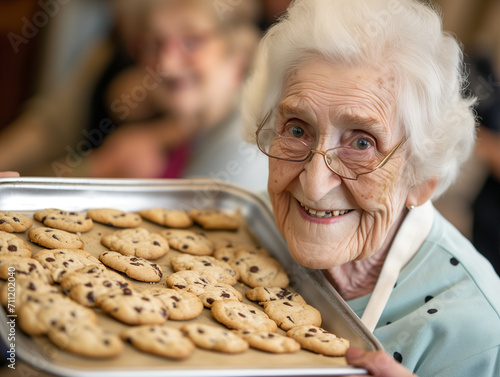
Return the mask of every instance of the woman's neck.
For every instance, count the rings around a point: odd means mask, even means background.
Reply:
[[[345,301],[361,297],[372,292],[377,282],[390,249],[393,240],[408,211],[404,209],[396,222],[390,229],[384,243],[380,249],[371,256],[363,260],[357,261],[352,261],[342,265],[325,270],[323,272],[328,281],[329,281]]]
[[[366,259],[359,261],[353,261],[324,271],[324,274],[328,280],[338,292],[345,300],[351,300],[363,296],[372,292],[374,288],[379,276],[388,253],[388,249],[386,250],[377,252],[376,254]]]

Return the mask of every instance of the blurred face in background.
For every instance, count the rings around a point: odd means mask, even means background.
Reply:
[[[162,82],[154,94],[158,106],[166,111],[182,116],[201,116],[215,106],[233,96],[241,78],[241,68],[229,47],[229,43],[222,30],[222,23],[211,8],[198,1],[184,1],[163,1],[150,12],[147,21],[145,37],[140,48],[140,58],[143,64],[150,67],[162,76]]]

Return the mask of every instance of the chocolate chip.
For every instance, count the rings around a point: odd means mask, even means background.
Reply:
[[[17,217],[13,217],[13,220],[16,222],[20,222],[20,221]]]
[[[68,268],[70,264],[66,261],[64,261],[63,264],[64,267]]]
[[[181,289],[183,289],[187,287],[183,285],[182,285],[174,285],[174,287]]]
[[[28,264],[29,266],[29,272],[30,272],[36,269],[37,267],[34,263],[30,263]]]
[[[212,298],[208,298],[207,301],[208,304],[213,304],[214,301],[216,301]]]
[[[293,306],[288,302],[283,302],[283,306],[284,305],[291,307]]]
[[[134,307],[134,310],[139,313],[141,313],[143,309],[144,308],[138,307]]]
[[[127,288],[124,288],[123,290],[123,294],[126,295],[132,295],[132,293],[131,289]]]
[[[180,300],[177,296],[172,296],[171,299],[177,302],[181,301]]]
[[[36,291],[36,286],[31,282],[30,282],[27,288],[28,289],[34,291]]]
[[[230,298],[230,294],[229,294],[225,292],[221,294],[221,297],[226,298]]]
[[[206,332],[204,330],[199,328],[198,330],[197,328],[197,332],[200,334],[204,334]]]
[[[185,250],[189,248],[189,245],[185,244],[183,244],[182,247],[183,250]]]
[[[84,286],[88,287],[92,287],[93,286],[91,282],[87,282],[89,283],[85,283]]]
[[[249,270],[251,271],[249,272],[256,273],[259,271],[259,267],[255,266],[251,266]]]
[[[313,337],[314,335],[307,333],[306,332],[305,337]]]
[[[243,313],[238,312],[238,315],[243,318],[247,318],[246,317]]]
[[[8,248],[8,250],[12,252],[17,251],[17,246],[13,245],[9,245]]]
[[[103,282],[103,285],[108,288],[112,286],[112,283],[108,281],[104,281],[106,282]]]
[[[59,241],[61,240],[54,234],[52,237],[53,238]]]
[[[153,244],[155,246],[162,246],[156,241],[154,241]]]

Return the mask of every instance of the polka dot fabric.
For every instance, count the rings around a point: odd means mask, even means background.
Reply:
[[[416,255],[402,270],[385,309],[375,329],[374,334],[384,347],[385,351],[420,377],[439,377],[500,376],[500,365],[495,365],[495,360],[500,360],[500,280],[492,268],[467,240],[440,215],[436,212],[433,227],[429,236]],[[347,302],[357,315],[361,317],[370,297],[369,295]]]

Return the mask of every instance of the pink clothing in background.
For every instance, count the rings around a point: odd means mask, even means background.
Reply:
[[[178,147],[171,150],[168,154],[168,165],[166,169],[160,178],[181,178],[185,167],[189,159],[190,152],[191,146],[189,142],[183,144]]]

